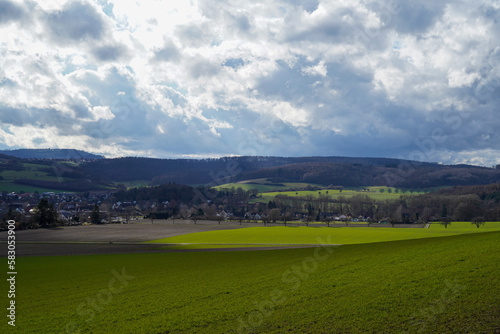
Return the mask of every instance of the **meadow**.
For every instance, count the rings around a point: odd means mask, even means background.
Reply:
[[[225,184],[214,187],[219,190],[225,189],[240,188],[246,191],[256,188],[259,192],[257,198],[250,199],[250,203],[267,203],[275,199],[276,195],[283,195],[293,197],[300,197],[311,196],[314,198],[321,196],[327,196],[331,198],[335,198],[341,196],[348,198],[357,195],[366,195],[376,200],[397,199],[403,194],[411,194],[416,195],[425,193],[433,189],[423,189],[411,192],[407,189],[382,186],[352,187],[348,187],[342,190],[336,189],[304,190],[309,187],[320,188],[324,187],[318,184],[300,183],[291,183],[273,184],[265,179],[254,179],[232,183]]]
[[[288,226],[252,227],[242,229],[210,231],[187,234],[150,241],[152,243],[181,244],[190,244],[193,249],[197,244],[202,248],[208,245],[295,245],[340,244],[356,244],[427,238],[457,235],[461,234],[500,231],[500,222],[489,222],[479,229],[469,222],[454,222],[446,228],[438,223],[431,224],[431,228],[403,228],[381,227],[295,227]]]
[[[250,180],[247,180],[234,183],[228,183],[213,187],[219,190],[235,188],[235,189],[240,188],[246,191],[253,189],[257,189],[261,193],[265,192],[280,191],[285,191],[290,189],[312,187],[323,187],[320,185],[307,183],[291,182],[287,182],[283,183],[275,184],[265,179],[254,179]]]
[[[38,257],[18,258],[18,269],[16,301],[17,311],[16,328],[7,328],[5,320],[2,325],[2,333],[323,333],[493,333],[500,329],[500,272],[498,264],[500,249],[500,232],[487,232],[441,237],[327,247],[261,251],[173,253]],[[4,280],[3,289],[8,291]],[[325,229],[308,228],[320,231]]]
[[[66,178],[49,175],[44,169],[51,168],[53,167],[49,165],[27,163],[22,163],[23,170],[6,170],[0,171],[0,190],[10,192],[36,192],[34,191],[43,192],[58,192],[57,190],[41,187],[32,186],[14,183],[16,179],[33,179],[45,181],[64,182],[72,179]]]

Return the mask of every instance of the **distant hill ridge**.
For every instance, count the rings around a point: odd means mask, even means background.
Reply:
[[[66,160],[64,159],[73,160],[101,159],[104,159],[104,157],[100,155],[91,154],[84,151],[73,149],[17,149],[15,150],[0,150],[0,154],[26,159],[51,159]]]
[[[409,188],[426,188],[444,186],[487,184],[500,182],[500,170],[476,166],[458,165],[443,165],[432,163],[383,158],[316,157],[281,157],[243,156],[201,160],[189,159],[121,158],[96,160],[82,164],[81,167],[85,174],[98,178],[120,182],[138,180],[148,180],[153,185],[173,183],[196,185],[207,184],[212,186],[235,181],[264,178],[276,183],[285,182],[303,182],[327,185],[356,186],[393,186]]]
[[[298,182],[350,187],[365,186],[393,186],[403,188],[428,188],[450,186],[482,185],[500,182],[500,169],[463,165],[445,165],[434,163],[385,158],[329,157],[294,157],[248,156],[195,159],[164,159],[133,157],[109,159],[82,151],[67,149],[20,149],[22,150],[0,151],[0,171],[16,170],[15,178],[10,174],[5,174],[6,180],[0,180],[5,186],[20,185],[56,189],[82,191],[86,189],[111,189],[115,184],[139,181],[143,184],[156,185],[176,183],[195,186],[202,185],[214,186],[230,182],[259,179],[265,179],[274,183]],[[81,160],[76,164],[65,164],[62,160]],[[19,173],[25,171],[39,171],[40,177],[35,176],[31,173]],[[23,159],[32,159],[24,162],[41,165],[36,167],[23,164]],[[47,177],[58,177],[49,181]]]

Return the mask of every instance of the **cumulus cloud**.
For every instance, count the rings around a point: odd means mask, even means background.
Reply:
[[[74,1],[67,4],[59,10],[49,13],[46,18],[48,28],[53,39],[62,43],[70,41],[80,41],[88,39],[95,40],[102,38],[106,31],[105,22],[95,8],[88,3],[78,1]]]
[[[432,1],[406,2],[399,0],[353,0],[336,2],[315,0],[269,1],[264,4],[245,1],[200,1],[190,2],[115,0],[100,1],[88,0],[47,1],[36,3],[26,0],[5,0],[0,3],[0,147],[72,147],[110,155],[143,155],[159,157],[242,155],[331,155],[396,157],[453,163],[466,162],[489,165],[497,163],[500,150],[498,108],[500,96],[500,5],[488,0]]]
[[[24,18],[26,14],[24,8],[15,2],[10,1],[6,0],[1,2],[0,3],[0,25],[8,24],[13,21],[18,21]]]

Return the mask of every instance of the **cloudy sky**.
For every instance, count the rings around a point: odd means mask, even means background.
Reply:
[[[270,1],[72,0],[0,0],[0,149],[21,148],[75,148],[108,156],[193,157],[213,157],[235,155],[311,156],[318,155],[389,157],[449,163],[468,163],[491,166],[500,162],[500,2],[496,0],[347,0],[325,1],[308,0]]]

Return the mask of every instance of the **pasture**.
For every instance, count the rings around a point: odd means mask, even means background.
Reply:
[[[263,251],[178,253],[29,257],[18,258],[18,267],[16,302],[17,308],[16,328],[7,328],[5,320],[1,326],[2,333],[355,333],[429,333],[433,332],[494,333],[500,329],[500,273],[498,263],[500,248],[500,231],[420,239],[327,247]],[[325,233],[326,229],[308,228]],[[3,290],[8,290],[4,279]],[[268,233],[276,228],[267,228]],[[298,231],[302,228],[289,228]]]
[[[260,193],[258,198],[252,199],[251,202],[257,202],[266,203],[273,200],[278,195],[283,195],[293,197],[301,197],[312,196],[313,198],[317,198],[321,196],[326,196],[330,198],[336,198],[342,196],[346,198],[349,198],[356,195],[365,195],[375,200],[398,199],[402,194],[415,195],[426,193],[423,191],[416,191],[411,193],[403,189],[387,187],[367,187],[365,188],[355,188],[339,190],[333,189],[309,190],[287,191],[272,191]]]
[[[46,170],[50,170],[54,167],[51,165],[28,163],[21,163],[23,170],[6,170],[0,171],[0,190],[10,192],[36,192],[34,191],[43,192],[57,192],[57,190],[41,187],[32,186],[15,183],[16,179],[26,179],[46,181],[61,182],[72,180],[71,178],[53,176],[48,174]]]
[[[314,198],[321,196],[326,196],[330,198],[334,198],[342,196],[348,198],[357,195],[366,195],[375,200],[398,199],[402,194],[415,195],[422,194],[430,190],[428,189],[415,190],[411,191],[406,189],[382,186],[352,187],[348,187],[343,189],[327,189],[322,186],[317,184],[299,183],[287,183],[273,184],[269,181],[265,179],[255,179],[225,184],[214,187],[219,190],[236,188],[240,188],[246,191],[256,189],[259,193],[257,197],[250,200],[250,203],[267,203],[275,199],[276,195],[283,195],[293,197],[302,197],[311,196]],[[307,190],[312,187],[315,188],[323,188],[318,190]]]
[[[235,188],[234,189],[240,188],[246,191],[253,189],[258,189],[259,193],[277,191],[285,191],[290,189],[294,189],[310,187],[322,187],[321,185],[315,184],[295,182],[287,182],[283,183],[275,184],[265,179],[254,179],[250,180],[247,180],[234,183],[228,183],[213,187],[218,190]]]
[[[181,235],[150,241],[150,243],[189,244],[197,244],[201,247],[208,245],[282,245],[355,244],[381,242],[449,236],[462,234],[500,231],[500,222],[489,222],[479,229],[468,222],[454,222],[446,228],[438,223],[434,224],[429,228],[355,227],[293,227],[289,226],[251,227],[242,229],[209,231]]]

